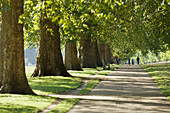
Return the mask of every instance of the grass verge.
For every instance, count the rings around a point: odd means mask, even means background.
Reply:
[[[64,100],[57,105],[54,109],[47,113],[65,113],[73,107],[79,100],[80,99],[66,99]]]
[[[44,109],[45,107],[49,105],[57,99],[54,98],[42,96],[39,96],[25,95],[4,94],[0,94],[0,112],[3,113],[35,113],[39,111]]]
[[[170,63],[165,63],[167,64],[158,64],[142,65],[142,66],[154,79],[156,83],[159,87],[164,95],[166,95],[170,101]]]
[[[59,94],[63,92],[68,92],[70,90],[75,89],[81,86],[81,79],[79,78],[66,77],[58,76],[48,76],[44,77],[38,77],[28,78],[29,83],[31,87],[35,93],[40,95],[51,94]]]
[[[79,93],[79,94],[84,95],[89,93],[89,92],[101,81],[96,79],[93,79],[89,80],[87,84]]]

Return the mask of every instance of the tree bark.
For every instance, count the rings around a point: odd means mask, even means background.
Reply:
[[[113,64],[114,62],[113,54],[111,52],[110,54],[110,58],[111,62],[109,63]]]
[[[79,59],[80,57],[81,67],[86,68],[96,68],[96,65],[95,54],[93,46],[95,45],[91,42],[91,36],[90,34],[85,37],[85,34],[83,34],[80,40],[80,44],[79,53],[80,56]]]
[[[2,82],[3,74],[3,55],[4,57],[3,52],[3,47],[4,43],[3,40],[4,40],[1,35],[1,30],[0,32],[0,88],[2,86]]]
[[[4,4],[3,3],[2,18],[2,28],[1,26],[2,31],[3,32],[1,32],[4,44],[3,49],[3,56],[4,54],[3,61],[3,76],[2,85],[0,91],[2,93],[24,94],[34,94],[28,83],[25,73],[24,51],[24,44],[23,29],[23,25],[22,25],[18,23],[19,17],[23,12],[23,0],[11,0],[10,3],[10,9],[5,10],[6,5]]]
[[[102,67],[103,66],[102,63],[101,59],[98,48],[97,40],[95,40],[94,43],[94,49],[96,62],[98,67]]]
[[[66,42],[65,47],[65,66],[67,70],[74,70],[83,71],[83,69],[81,67],[77,57],[77,52],[76,41],[72,42]]]
[[[105,62],[106,64],[110,64],[111,60],[110,62],[110,48],[108,44],[105,44]]]
[[[103,66],[104,65],[106,61],[105,56],[105,44],[101,43],[99,43],[98,46],[99,52],[102,62],[103,64],[104,62]]]
[[[55,23],[48,19],[41,19],[40,22],[40,40],[39,51],[36,60],[36,67],[33,74],[32,73],[32,77],[49,76],[60,76],[71,77],[71,76],[67,71],[65,67],[64,68],[63,60],[61,52],[60,41],[60,37],[59,26]],[[52,29],[53,33],[47,31],[47,29]],[[45,27],[47,24],[48,28]]]

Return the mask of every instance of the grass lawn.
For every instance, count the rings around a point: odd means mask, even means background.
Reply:
[[[8,94],[0,94],[0,113],[35,113],[41,110],[42,110],[53,102],[55,101],[55,99],[50,97],[40,96],[24,95]]]
[[[80,71],[68,70],[69,73],[73,76],[83,77],[87,77],[91,75],[93,75],[99,70],[96,68],[83,68],[84,71]]]
[[[167,64],[153,64],[147,65],[149,64],[145,65],[142,65],[143,68],[148,72],[149,72],[149,73],[154,79],[156,83],[159,87],[163,93],[163,94],[167,96],[170,101],[170,63],[165,63]]]

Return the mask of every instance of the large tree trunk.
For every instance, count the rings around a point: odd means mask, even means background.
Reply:
[[[105,62],[106,64],[110,64],[111,60],[110,62],[110,48],[108,44],[105,44]]]
[[[97,41],[96,39],[94,42],[94,49],[96,61],[98,67],[102,67],[103,65],[102,66],[102,61],[99,53]]]
[[[110,54],[110,58],[111,62],[109,63],[113,64],[114,62],[113,54],[111,52]]]
[[[3,43],[4,45],[3,38],[1,36],[1,30],[0,33],[0,88],[2,86],[2,82],[3,72],[3,55],[4,57],[3,52]]]
[[[77,57],[77,52],[76,41],[72,42],[67,42],[65,45],[65,66],[67,70],[74,70],[83,71],[83,69],[81,67]]]
[[[83,34],[80,40],[80,44],[79,53],[80,56],[79,59],[80,57],[81,67],[86,68],[96,68],[96,65],[95,54],[93,46],[95,45],[91,42],[91,37],[89,33],[86,38],[84,34]]]
[[[98,46],[99,53],[103,64],[104,66],[106,61],[105,56],[105,44],[101,43],[99,43]]]
[[[0,91],[1,93],[5,93],[24,94],[34,94],[28,83],[25,73],[24,53],[24,44],[23,29],[23,25],[22,25],[18,23],[19,17],[23,12],[23,0],[11,0],[10,3],[10,9],[8,9],[6,10],[5,6],[3,3],[2,20],[2,38],[4,39],[4,43],[3,50],[4,51],[3,56],[4,54],[3,63],[3,76],[2,85]]]
[[[42,19],[44,20],[40,20],[40,42],[39,51],[36,60],[36,67],[33,74],[32,73],[32,77],[49,76],[60,76],[71,77],[71,75],[69,74],[64,66],[61,52],[60,43],[60,37],[59,26],[55,23],[48,19]],[[53,34],[52,34],[49,32],[47,32],[47,28],[44,26],[48,25],[48,28],[53,30]]]

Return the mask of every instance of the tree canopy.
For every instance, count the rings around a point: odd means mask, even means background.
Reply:
[[[60,31],[63,40],[67,40],[79,39],[82,33],[86,34],[90,33],[93,38],[97,39],[102,42],[111,44],[112,51],[120,53],[122,57],[127,57],[132,54],[137,50],[141,50],[143,54],[148,53],[149,50],[156,53],[162,51],[162,52],[170,48],[170,40],[169,36],[170,32],[169,26],[170,22],[169,15],[170,8],[170,4],[169,0],[25,0],[24,7],[24,14],[20,18],[19,22],[24,23],[25,43],[26,47],[30,46],[33,47],[38,46],[39,38],[39,23],[41,16],[41,14],[46,13],[44,18],[47,18],[56,23],[60,26]],[[2,4],[3,3],[11,2],[8,0],[1,0]],[[46,26],[49,32],[53,33],[52,29],[51,29]],[[10,7],[7,5],[6,10]]]

